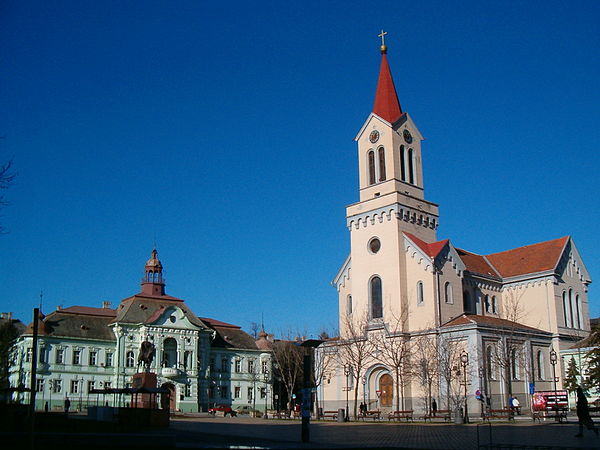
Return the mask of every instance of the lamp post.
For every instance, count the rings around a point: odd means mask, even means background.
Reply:
[[[467,399],[468,401],[467,394],[467,371],[468,361],[469,357],[467,352],[463,350],[460,357],[461,361],[461,364],[463,368],[464,382],[464,393],[465,397],[464,412],[464,422],[469,424],[468,414]]]
[[[362,379],[363,389],[363,404],[364,404],[366,409],[369,409],[367,408],[366,407],[366,375],[363,375]]]
[[[345,385],[346,395],[346,402],[345,417],[345,421],[349,421],[349,416],[348,418],[349,410],[349,401],[348,396],[349,391],[348,380],[350,373],[350,366],[346,364],[344,366],[344,373],[346,381],[346,387]]]
[[[550,355],[550,362],[552,366],[553,379],[554,393],[554,406],[553,408],[555,412],[555,420],[557,421],[559,420],[557,402],[557,395],[556,382],[555,367],[557,363],[557,354],[555,350],[551,346]]]
[[[264,418],[266,419],[268,418],[267,413],[268,393],[268,388],[269,374],[268,370],[265,370],[264,374],[265,390],[265,409]]]
[[[484,403],[486,400],[486,392],[484,384],[484,369],[483,367],[479,367],[479,373],[480,385],[481,399],[480,397],[481,405],[481,417],[484,417]]]

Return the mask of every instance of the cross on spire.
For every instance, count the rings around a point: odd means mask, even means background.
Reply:
[[[380,49],[382,54],[385,54],[387,51],[387,47],[385,44],[385,35],[389,34],[382,29],[380,34],[377,35],[381,38],[382,43]]]

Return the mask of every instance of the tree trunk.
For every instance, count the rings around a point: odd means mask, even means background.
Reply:
[[[401,410],[400,405],[400,379],[399,368],[397,367],[395,368],[396,380],[396,408],[397,410]]]

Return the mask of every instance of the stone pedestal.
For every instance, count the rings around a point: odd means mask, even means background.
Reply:
[[[132,389],[139,389],[148,388],[153,389],[157,387],[157,377],[156,373],[145,372],[134,374],[132,378]],[[132,406],[136,408],[156,408],[158,407],[155,393],[134,393],[132,401]]]

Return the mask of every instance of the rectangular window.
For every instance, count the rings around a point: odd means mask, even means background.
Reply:
[[[74,365],[78,365],[80,364],[81,356],[81,350],[75,350],[73,351],[73,355],[72,364]]]
[[[107,367],[111,367],[113,364],[113,354],[112,352],[108,352],[106,353],[105,362],[105,366]]]
[[[41,363],[45,363],[46,361],[46,354],[47,350],[46,347],[42,346],[39,350],[39,362]]]
[[[261,399],[265,399],[266,397],[266,388],[262,387],[260,389],[260,397]]]
[[[268,361],[262,361],[262,367],[261,369],[263,374],[267,374],[268,372]]]
[[[104,388],[106,389],[110,389],[112,387],[112,383],[110,381],[106,381],[105,383],[104,381]]]
[[[131,387],[132,389],[132,384],[131,382],[127,382],[126,384],[126,388],[130,389]]]
[[[241,371],[241,360],[237,359],[236,361],[235,359],[235,371],[236,373],[240,373]]]
[[[30,347],[28,347],[26,353],[26,357],[25,362],[31,362],[32,358],[32,348]]]
[[[45,380],[43,379],[37,379],[36,382],[36,392],[44,392],[44,384]]]
[[[185,386],[185,395],[186,397],[190,397],[191,395],[191,385],[187,384]]]
[[[95,381],[88,381],[88,393],[89,393],[93,390],[95,389]]]
[[[191,369],[191,363],[190,365],[191,359],[191,352],[189,351],[184,351],[183,364],[184,371],[185,370]]]
[[[241,395],[241,387],[239,386],[235,386],[234,389],[234,398],[239,399]]]
[[[253,388],[251,387],[249,387],[247,388],[248,400],[252,400],[253,398]]]
[[[61,393],[62,389],[62,380],[60,379],[56,379],[54,380],[53,381],[52,388],[52,392],[55,393]]]
[[[97,364],[97,351],[90,351],[89,354],[89,365],[92,366],[96,366]]]
[[[227,399],[228,397],[228,389],[226,385],[222,385],[220,388],[220,394],[222,399]]]
[[[64,364],[64,349],[60,348],[59,347],[56,351],[55,360],[56,364]]]
[[[79,392],[79,380],[71,380],[70,388],[70,392],[71,394],[75,394]]]
[[[229,366],[229,362],[227,358],[222,358],[221,363],[221,368],[224,373],[228,372]]]
[[[249,359],[248,362],[248,373],[254,373],[255,368],[254,365],[254,361],[253,359]]]

